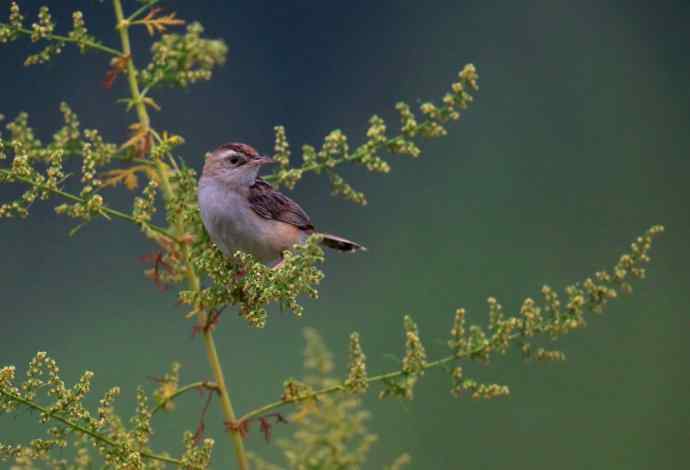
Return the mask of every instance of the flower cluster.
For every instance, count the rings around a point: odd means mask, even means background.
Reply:
[[[451,393],[458,398],[467,392],[473,399],[490,399],[508,396],[511,392],[508,386],[496,384],[482,384],[471,378],[462,379],[462,369],[456,366],[451,375],[454,383]]]
[[[10,5],[9,23],[0,23],[0,43],[7,43],[15,40],[21,35],[29,36],[33,43],[48,43],[39,52],[29,55],[25,61],[25,66],[46,63],[61,53],[67,43],[77,45],[82,53],[90,49],[99,49],[115,55],[117,52],[102,45],[91,35],[89,35],[82,12],[76,10],[72,15],[72,29],[68,31],[66,35],[60,35],[54,34],[56,25],[47,6],[41,6],[37,16],[37,21],[33,22],[28,29],[24,25],[24,17],[21,13],[19,5],[13,1]]]
[[[135,197],[132,213],[135,220],[141,224],[150,221],[156,210],[156,206],[155,201],[159,184],[156,179],[151,178],[142,192],[142,197]]]
[[[195,269],[198,273],[207,274],[213,283],[210,287],[198,290],[184,290],[179,293],[181,302],[192,306],[195,311],[204,311],[208,312],[220,309],[227,305],[238,305],[240,315],[246,319],[250,325],[257,327],[265,326],[267,315],[267,306],[272,303],[277,303],[283,309],[291,311],[297,316],[302,316],[303,308],[298,301],[298,297],[303,294],[316,299],[319,292],[313,287],[321,281],[323,274],[314,264],[323,261],[323,251],[319,244],[321,238],[317,235],[311,235],[304,244],[296,246],[284,254],[283,263],[279,269],[273,269],[258,262],[249,254],[238,251],[229,259],[224,256],[217,247],[206,238],[200,243],[195,243],[193,250],[193,261]]]
[[[350,359],[348,376],[344,383],[345,387],[350,391],[354,393],[365,393],[368,387],[366,364],[366,358],[361,346],[358,333],[353,332],[350,337]]]
[[[187,233],[198,239],[199,242],[205,242],[209,239],[205,235],[201,220],[197,203],[197,176],[195,171],[190,168],[184,167],[170,174],[169,182],[174,189],[172,193],[166,200],[165,204],[167,221],[172,226],[179,225],[183,227]]]
[[[53,136],[52,142],[44,146],[36,136],[33,130],[28,124],[28,116],[24,113],[20,113],[17,118],[6,126],[9,131],[9,138],[3,140],[0,134],[0,160],[11,158],[10,167],[0,168],[0,182],[11,182],[18,181],[26,184],[28,188],[17,200],[0,204],[0,216],[9,217],[16,216],[25,217],[32,203],[38,199],[47,199],[52,195],[57,194],[72,200],[74,204],[57,206],[56,211],[87,220],[93,215],[101,213],[103,206],[102,196],[97,192],[100,182],[96,176],[96,168],[108,163],[115,152],[115,146],[104,142],[96,130],[88,130],[81,132],[78,119],[66,103],[61,103],[61,109],[65,123]],[[79,197],[65,193],[60,189],[67,178],[62,161],[74,155],[82,156],[82,179],[83,187]]]
[[[86,51],[89,43],[95,43],[96,41],[94,37],[88,34],[88,33],[82,11],[76,11],[72,13],[73,27],[71,31],[69,31],[68,36],[79,48],[82,53]]]
[[[0,43],[6,43],[15,40],[22,29],[23,31],[23,24],[24,18],[17,3],[13,0],[10,4],[9,22],[6,24],[4,23],[0,23]]]
[[[422,375],[426,364],[426,352],[419,336],[418,328],[410,316],[404,316],[405,344],[405,355],[402,362],[402,369],[405,374],[411,376]]]
[[[274,126],[275,138],[274,153],[273,158],[279,165],[281,169],[285,169],[289,168],[290,154],[291,154],[289,144],[287,140],[285,128],[282,126]]]
[[[162,407],[162,409],[169,412],[175,410],[175,402],[171,398],[179,388],[181,363],[175,362],[171,366],[171,371],[164,374],[164,376],[156,380],[159,384],[159,386],[154,393],[153,396],[157,404]]]
[[[41,6],[38,15],[38,23],[32,23],[32,30],[31,39],[33,43],[48,37],[53,33],[55,26],[48,8],[45,6]]]
[[[202,38],[203,28],[198,22],[188,25],[186,34],[165,34],[151,46],[152,60],[141,72],[141,77],[143,85],[148,88],[158,84],[185,87],[196,82],[211,80],[213,69],[225,62],[228,49],[223,40]]]
[[[143,468],[146,460],[146,468],[163,468],[163,463],[190,464],[187,468],[202,469],[208,466],[214,441],[208,439],[199,447],[187,443],[190,433],[185,434],[185,451],[180,459],[175,459],[166,454],[158,454],[152,451],[149,446],[152,433],[151,412],[146,394],[141,388],[137,392],[137,408],[128,428],[114,411],[114,402],[120,393],[119,388],[115,387],[106,392],[95,413],[87,409],[84,402],[90,391],[94,373],[85,371],[77,382],[69,388],[63,381],[57,363],[44,352],[39,352],[30,362],[26,372],[26,379],[20,383],[17,382],[15,366],[0,367],[0,413],[12,413],[24,408],[37,412],[36,418],[47,427],[49,438],[32,440],[28,445],[0,443],[0,460],[12,460],[17,468],[33,468],[33,462],[44,462],[54,468],[71,468],[82,469],[91,468],[93,460],[87,447],[90,443],[109,467],[119,469]],[[51,451],[65,449],[71,440],[77,449],[73,462],[54,458]]]
[[[103,197],[97,191],[101,185],[101,180],[96,177],[97,168],[103,160],[103,156],[93,150],[92,144],[88,142],[84,142],[81,149],[83,158],[81,172],[81,181],[83,185],[80,195],[81,200],[72,204],[62,204],[54,208],[58,214],[65,214],[71,217],[82,219],[86,221],[90,220],[93,216],[102,214],[104,203]]]

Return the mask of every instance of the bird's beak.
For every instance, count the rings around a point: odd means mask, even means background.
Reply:
[[[272,164],[276,163],[276,161],[268,156],[260,155],[249,161],[251,164],[256,165],[265,165]]]

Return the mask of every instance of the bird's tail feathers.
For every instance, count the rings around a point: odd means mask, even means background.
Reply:
[[[337,236],[325,233],[318,234],[322,237],[321,245],[322,245],[332,249],[344,252],[349,252],[366,251],[366,247],[362,245],[347,239]]]

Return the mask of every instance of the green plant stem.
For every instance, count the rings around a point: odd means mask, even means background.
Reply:
[[[121,0],[113,0],[113,5],[117,22],[116,28],[119,32],[122,48],[122,55],[130,58],[127,65],[127,75],[132,99],[135,104],[140,126],[144,129],[150,129],[150,119],[141,95],[137,78],[137,73],[132,56],[128,29],[129,25],[124,16]],[[217,385],[225,421],[229,423],[236,423],[236,417],[225,380],[212,333],[208,328],[203,330],[203,338],[209,361]],[[234,447],[237,461],[241,470],[248,470],[249,466],[242,436],[239,430],[233,430],[232,426],[228,426],[228,433]],[[182,249],[187,271],[186,275],[190,288],[194,291],[198,291],[201,287],[199,278],[195,272],[190,261],[190,248],[187,244],[183,244]],[[171,200],[174,196],[165,165],[157,158],[155,161],[161,183],[162,192],[166,201]],[[176,221],[174,229],[179,239],[184,235],[185,228],[180,222]],[[197,320],[200,326],[206,325],[207,317],[206,313],[200,310],[197,314]]]
[[[142,6],[129,16],[126,20],[126,21],[130,23],[136,19],[142,14],[148,10],[153,6],[158,3],[159,3],[160,0],[151,0],[144,5]]]
[[[152,409],[151,414],[152,416],[164,408],[166,404],[172,401],[188,391],[198,389],[206,389],[211,390],[218,391],[218,387],[215,383],[204,381],[196,382],[179,388],[174,393],[167,397],[159,403]]]
[[[82,433],[88,435],[98,441],[115,448],[121,448],[123,446],[105,436],[95,432],[69,419],[50,411],[48,408],[26,399],[0,387],[0,394],[12,400],[42,413],[51,418],[61,422],[71,429]],[[180,460],[149,452],[143,451],[139,451],[140,455],[145,458],[156,460],[180,466],[186,465]]]
[[[311,172],[319,173],[320,171],[333,169],[336,166],[346,162],[353,162],[361,159],[365,151],[362,145],[353,152],[353,153],[345,155],[344,157],[334,159],[331,166],[325,164],[320,162],[311,163],[294,169],[297,169],[304,173]],[[379,148],[388,149],[402,138],[406,137],[402,134],[387,139],[379,144]],[[272,173],[272,174],[264,176],[263,179],[270,182],[277,180],[278,176],[276,172]],[[388,150],[389,153],[394,154],[394,152]],[[426,121],[420,125],[428,123]]]
[[[325,169],[331,169],[338,165],[347,161],[354,161],[362,157],[356,152],[343,158],[338,159],[334,159],[333,166],[327,166],[322,163],[314,163],[307,165],[303,165],[302,167],[294,168],[299,170],[303,173],[312,172],[320,173],[319,172]],[[278,178],[277,173],[273,173],[268,175],[262,176],[263,179],[269,182],[275,182]]]
[[[240,422],[263,415],[272,410],[285,405],[292,404],[316,398],[320,396],[347,390],[343,381],[342,383],[320,389],[291,400],[281,400],[273,402],[255,409],[247,413],[240,418]],[[441,366],[450,362],[466,357],[476,356],[492,346],[489,342],[470,351],[462,353],[450,355],[424,364],[424,370]],[[406,374],[403,370],[399,370],[368,377],[366,381],[369,384],[392,379],[402,376]],[[511,341],[521,336],[515,334],[508,337]]]
[[[310,172],[314,172],[318,173],[323,170],[329,170],[342,163],[356,161],[362,158],[363,150],[360,148],[355,150],[352,154],[345,155],[344,157],[334,159],[332,166],[327,166],[326,164],[318,162],[313,163],[296,168],[297,169],[304,173]],[[262,177],[267,181],[271,182],[277,180],[278,176],[276,172]],[[384,147],[395,142],[400,136],[388,139],[385,143],[381,144]]]
[[[141,93],[142,98],[143,97],[147,96],[149,92],[154,86],[158,84],[158,82],[162,79],[158,78],[154,78],[149,84],[144,87]]]
[[[300,396],[291,400],[281,400],[273,402],[255,409],[242,416],[239,420],[241,422],[263,415],[275,409],[285,405],[293,404],[314,399],[320,396],[346,390],[344,383],[323,388]],[[405,374],[403,370],[398,370],[366,378],[369,384],[396,378]],[[451,355],[425,364],[423,369],[427,369],[443,365],[461,357],[456,355]]]
[[[427,362],[422,366],[425,370],[443,365],[464,358],[475,358],[488,359],[490,353],[497,350],[504,352],[509,344],[515,344],[515,340],[534,337],[541,334],[548,334],[552,339],[575,329],[571,328],[559,332],[554,337],[554,330],[541,320],[541,324],[528,327],[523,323],[517,333],[508,335],[504,338],[499,337],[499,347],[490,340],[485,340],[471,350],[457,351],[453,354],[431,362]],[[632,253],[621,256],[613,271],[623,270],[622,277],[611,278],[606,273],[607,283],[621,287],[627,285],[630,278],[626,271],[630,268],[633,278],[644,278],[644,269],[639,266],[650,261],[646,251],[651,248],[652,236],[663,232],[663,226],[656,225],[647,230],[643,237],[638,237],[636,242],[632,243]],[[243,415],[240,419],[240,423],[265,414],[275,409],[285,405],[297,403],[340,391],[348,391],[344,381],[338,384],[300,395],[295,398],[276,401],[257,408]],[[580,293],[568,303],[567,309],[582,309],[578,316],[587,311],[601,314],[601,309],[608,300],[618,297],[603,296],[599,293],[602,286],[592,288],[597,295],[593,296],[591,291],[587,300]],[[398,370],[366,378],[366,383],[371,384],[376,382],[390,380],[407,374],[404,370]],[[582,297],[581,302],[572,307],[576,297]],[[592,283],[591,277],[582,284]],[[555,312],[556,317],[562,313]],[[621,265],[626,266],[624,270]]]
[[[30,179],[13,174],[10,170],[4,169],[0,169],[0,174],[4,174],[15,180],[28,184],[40,189],[48,191],[71,201],[81,203],[86,203],[86,200],[73,194],[65,192],[59,189],[35,182]],[[137,224],[139,224],[135,218],[126,213],[110,208],[104,206],[100,210],[103,216],[107,218],[111,216]],[[172,235],[165,228],[146,222],[141,223],[147,228],[164,236],[175,241],[177,239]]]
[[[82,44],[92,49],[100,51],[112,55],[119,57],[122,55],[120,51],[98,43],[86,40],[78,40],[65,36],[53,34],[49,34],[44,37],[47,39],[69,43]],[[32,30],[25,28],[17,28],[16,31],[31,36],[34,32]]]

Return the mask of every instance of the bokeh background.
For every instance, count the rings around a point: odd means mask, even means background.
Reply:
[[[306,177],[292,194],[322,229],[354,238],[370,247],[365,255],[328,257],[320,301],[310,302],[302,320],[275,311],[264,330],[255,330],[228,313],[215,335],[236,406],[240,413],[279,396],[283,378],[301,375],[304,326],[316,327],[333,348],[344,371],[349,331],[360,331],[372,374],[394,368],[402,349],[401,318],[407,312],[417,320],[432,358],[446,353],[444,344],[456,306],[466,306],[473,321],[485,321],[485,297],[494,295],[511,311],[546,282],[558,287],[612,264],[631,239],[652,224],[663,223],[668,230],[655,248],[648,280],[584,329],[559,342],[569,359],[556,365],[524,364],[515,354],[475,371],[478,377],[511,385],[510,399],[485,402],[451,398],[449,376],[441,370],[430,371],[418,387],[414,402],[365,400],[372,413],[371,429],[381,437],[365,468],[380,468],[405,450],[412,455],[414,469],[445,468],[619,469],[686,468],[690,461],[688,268],[690,109],[688,50],[689,2],[582,1],[346,2],[166,2],[185,20],[201,19],[211,37],[224,37],[230,45],[229,61],[210,83],[155,94],[164,111],[153,115],[154,125],[186,136],[183,157],[199,169],[205,152],[225,141],[245,141],[266,152],[273,147],[273,125],[285,124],[294,151],[304,143],[318,144],[329,130],[340,127],[358,143],[373,112],[395,122],[394,102],[440,98],[463,64],[475,62],[481,77],[476,103],[451,130],[449,137],[425,145],[422,160],[394,159],[390,176],[370,175],[358,168],[344,170],[353,185],[368,194],[369,205],[362,208],[331,197],[324,177]],[[137,257],[154,249],[131,225],[96,221],[70,239],[66,234],[75,222],[54,215],[51,204],[37,204],[28,220],[1,220],[0,319],[0,363],[24,366],[37,350],[46,350],[61,363],[66,378],[73,381],[84,368],[96,371],[96,393],[116,384],[124,388],[119,410],[127,416],[133,409],[134,387],[165,371],[173,359],[183,363],[183,382],[211,378],[204,352],[171,293],[162,294],[144,277]],[[21,64],[30,46],[25,41],[0,48],[0,111],[10,119],[23,109],[43,139],[60,125],[59,101],[68,101],[86,128],[100,128],[109,140],[125,141],[128,124],[135,120],[113,101],[128,92],[121,78],[110,92],[99,85],[109,64],[107,57],[68,50],[52,64],[25,69]],[[176,414],[157,417],[155,448],[180,449],[181,428],[194,429],[203,401],[193,393],[180,401]],[[111,44],[117,44],[109,2],[50,2],[59,25],[69,25],[71,9],[83,9],[89,28]],[[35,417],[0,418],[0,440],[10,442],[36,434]],[[234,465],[215,406],[207,422],[208,433],[218,438],[214,469]],[[254,431],[247,442],[250,449],[277,461],[277,450]],[[134,36],[140,65],[150,38],[141,30]],[[129,195],[122,189],[109,198],[113,206],[127,209]],[[275,428],[276,438],[293,432],[290,425]],[[15,194],[18,188],[0,188],[3,200]],[[41,2],[22,1],[34,15]]]

